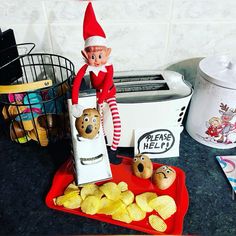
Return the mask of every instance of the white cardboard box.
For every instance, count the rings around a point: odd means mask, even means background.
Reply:
[[[134,154],[136,155],[140,153],[145,154],[146,154],[151,158],[159,158],[174,157],[179,156],[180,133],[182,132],[183,128],[183,126],[174,126],[172,127],[167,127],[165,130],[162,126],[162,128],[155,127],[154,129],[139,129],[135,130],[135,139]]]

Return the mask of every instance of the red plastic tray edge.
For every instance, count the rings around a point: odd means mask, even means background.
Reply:
[[[64,170],[68,170],[72,164],[72,160],[68,160],[57,170],[54,176],[51,187],[46,197],[45,202],[49,208],[69,213],[97,220],[131,229],[155,235],[162,235],[166,234],[154,230],[142,227],[136,225],[128,224],[127,223],[114,220],[103,214],[99,214],[99,219],[98,214],[94,215],[89,215],[77,210],[62,208],[64,207],[55,206],[53,202],[54,195],[53,194],[54,187],[59,180],[60,182],[60,178],[65,178],[66,174],[68,178],[68,185],[74,179],[72,174]],[[187,212],[189,204],[189,197],[187,189],[185,183],[185,174],[183,170],[177,167],[173,167],[181,173],[182,173],[183,177],[178,179],[182,180],[181,181],[180,185],[183,187],[181,192],[179,192],[178,197],[180,199],[185,199],[184,204],[180,210],[178,210],[178,215],[179,217],[175,216],[176,222],[177,227],[176,227],[168,234],[177,235],[181,235],[183,230],[183,224],[184,218]],[[123,158],[122,163],[130,162],[130,158],[123,156],[119,156],[119,158]],[[159,165],[161,164],[153,163],[155,167],[155,165]],[[111,168],[116,165],[111,164]]]

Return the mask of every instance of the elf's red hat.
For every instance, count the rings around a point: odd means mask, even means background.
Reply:
[[[83,25],[83,35],[85,42],[85,48],[91,46],[107,46],[106,40],[106,36],[102,28],[97,21],[96,18],[91,2],[88,3],[85,13]]]

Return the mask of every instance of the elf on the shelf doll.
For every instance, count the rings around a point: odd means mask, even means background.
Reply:
[[[81,82],[87,70],[89,73],[92,86],[96,91],[97,101],[101,115],[101,120],[103,125],[103,114],[102,116],[103,104],[104,102],[108,103],[111,112],[113,123],[113,140],[109,154],[114,157],[119,143],[121,130],[121,123],[117,106],[116,97],[116,88],[113,82],[113,65],[107,62],[112,49],[107,47],[106,36],[103,30],[97,21],[93,9],[91,2],[87,6],[84,18],[83,27],[83,35],[85,42],[84,50],[81,51],[82,54],[86,61],[86,64],[81,67],[76,76],[73,84],[72,93],[72,108],[75,114],[79,109],[78,102],[79,93]]]

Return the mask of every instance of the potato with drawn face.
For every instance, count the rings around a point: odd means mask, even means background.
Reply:
[[[153,183],[159,188],[159,189],[164,190],[168,188],[172,185],[176,178],[176,171],[172,168],[170,166],[164,165],[154,171],[152,178]]]
[[[83,110],[83,114],[78,118],[76,118],[75,125],[76,128],[78,132],[81,137],[89,139],[93,139],[98,134],[100,127],[100,115],[98,111],[94,108],[88,108]]]
[[[134,175],[140,178],[147,179],[151,177],[153,172],[153,165],[151,161],[147,155],[138,154],[138,155],[133,158],[132,168]]]

